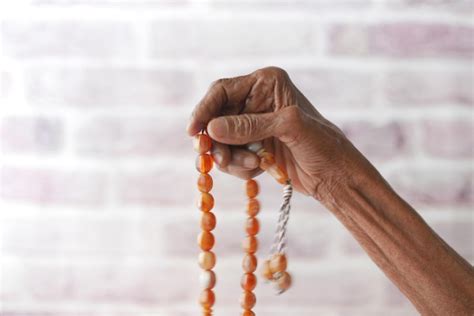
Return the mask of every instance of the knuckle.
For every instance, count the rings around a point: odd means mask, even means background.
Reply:
[[[225,86],[234,79],[230,78],[221,78],[212,82],[210,87],[212,88],[210,89],[216,88],[220,88]]]
[[[209,90],[213,90],[220,87],[222,84],[221,80],[223,79],[218,79],[216,80],[211,82],[210,87],[209,85]]]
[[[272,78],[276,80],[285,80],[289,77],[287,72],[283,69],[279,67],[274,66],[270,66],[257,70],[255,75],[267,78]]]
[[[296,106],[290,106],[282,110],[282,114],[280,118],[281,125],[279,130],[280,132],[280,136],[285,138],[288,142],[297,142],[302,137],[304,126],[304,115],[300,108]]]
[[[295,106],[290,106],[284,109],[284,120],[292,124],[293,126],[302,124],[302,112],[299,107]]]
[[[223,79],[219,79],[212,82],[211,83],[208,89],[208,93],[211,94],[215,93],[219,90],[223,88],[223,85],[221,81]]]
[[[225,86],[225,82],[232,79],[226,79],[222,78],[224,79],[219,79],[212,82],[210,86],[206,95],[207,99],[212,100],[212,102],[219,103],[226,103],[228,98]]]

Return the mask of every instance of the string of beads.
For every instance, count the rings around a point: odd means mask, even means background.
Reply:
[[[216,283],[216,276],[213,270],[216,262],[216,255],[210,250],[213,248],[215,241],[212,231],[216,225],[216,218],[212,211],[214,204],[214,199],[210,192],[213,186],[213,180],[209,173],[213,166],[213,161],[211,156],[208,152],[211,150],[212,142],[208,135],[200,134],[194,138],[194,148],[199,154],[196,161],[196,168],[200,174],[198,178],[197,185],[200,195],[198,199],[198,207],[201,211],[201,218],[200,225],[202,230],[198,237],[198,244],[201,250],[198,259],[199,264],[202,270],[200,276],[200,282],[202,290],[199,300],[203,310],[203,316],[212,316],[212,308],[215,302],[215,295],[213,289]]]
[[[262,274],[265,280],[274,283],[277,293],[280,294],[290,288],[292,282],[291,275],[286,271],[287,267],[287,258],[285,253],[286,247],[286,227],[288,222],[290,209],[290,201],[292,194],[292,186],[287,174],[282,167],[277,164],[274,155],[266,151],[263,147],[262,143],[258,142],[254,142],[247,145],[249,150],[257,154],[260,158],[260,163],[259,167],[274,177],[280,184],[285,184],[283,196],[283,202],[279,211],[279,218],[276,232],[274,242],[272,246],[270,258],[264,261]]]
[[[200,281],[202,290],[199,301],[202,307],[203,316],[211,316],[216,298],[213,290],[216,284],[216,276],[213,270],[216,263],[216,255],[211,251],[216,241],[212,232],[216,226],[216,218],[212,211],[214,204],[214,198],[210,192],[213,186],[213,180],[209,173],[213,166],[213,159],[209,153],[212,146],[212,141],[208,135],[203,132],[194,137],[194,149],[199,154],[196,160],[196,168],[199,173],[197,184],[200,194],[198,200],[198,207],[201,211],[201,231],[198,237],[198,244],[201,250],[198,259],[201,270]],[[276,162],[273,154],[265,151],[261,143],[250,143],[246,147],[260,157],[260,168],[270,174],[280,183],[285,185],[282,204],[279,211],[279,219],[270,258],[263,263],[263,277],[268,281],[274,282],[278,294],[286,291],[291,285],[291,275],[287,272],[286,243],[286,228],[289,218],[292,189],[291,183],[285,171]],[[245,225],[246,237],[243,242],[244,255],[242,266],[244,273],[241,279],[241,286],[243,291],[240,303],[243,310],[241,316],[256,316],[252,310],[256,303],[256,297],[253,291],[257,284],[257,278],[254,273],[257,268],[257,261],[256,252],[258,248],[258,241],[256,236],[261,228],[257,216],[260,210],[260,204],[256,197],[259,192],[258,182],[251,179],[246,181],[247,209],[247,217]]]
[[[257,267],[257,258],[255,254],[258,248],[258,241],[256,237],[259,231],[260,227],[258,219],[256,217],[260,209],[259,201],[256,198],[259,192],[259,188],[257,182],[251,179],[246,181],[246,194],[248,199],[247,204],[247,214],[248,216],[246,221],[245,228],[247,235],[243,243],[243,248],[245,252],[242,266],[244,271],[241,281],[241,286],[244,291],[241,300],[241,306],[243,310],[242,316],[256,316],[252,310],[256,303],[256,298],[253,291],[257,284],[257,278],[254,273]]]

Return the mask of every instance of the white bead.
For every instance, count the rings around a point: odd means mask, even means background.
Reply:
[[[202,289],[212,289],[214,286],[216,282],[216,278],[214,273],[213,271],[205,270],[206,271],[202,271],[200,275],[200,284]]]
[[[248,151],[249,150],[253,152],[256,153],[262,149],[263,147],[262,143],[260,142],[254,142],[247,144]]]

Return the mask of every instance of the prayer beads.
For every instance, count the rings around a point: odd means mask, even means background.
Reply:
[[[215,296],[213,289],[216,283],[216,275],[212,270],[216,263],[216,255],[210,250],[214,247],[215,239],[211,231],[216,227],[216,220],[215,216],[212,212],[214,205],[214,199],[210,192],[213,186],[213,182],[212,177],[208,174],[211,170],[213,166],[212,156],[208,153],[212,146],[212,141],[208,135],[204,134],[198,134],[194,140],[194,150],[200,154],[196,160],[196,168],[200,174],[198,178],[197,185],[200,194],[198,200],[198,207],[201,211],[201,217],[200,226],[202,230],[198,237],[198,245],[202,251],[199,255],[198,259],[199,265],[203,270],[200,276],[200,282],[202,290],[199,300],[203,311],[203,315],[212,315],[212,308],[215,302]]]
[[[256,303],[256,298],[252,291],[253,291],[257,284],[257,278],[253,273],[257,266],[257,259],[254,253],[257,251],[258,245],[256,236],[259,231],[259,222],[256,216],[259,211],[255,211],[255,204],[251,212],[247,211],[248,217],[245,224],[245,230],[247,234],[243,244],[243,248],[246,253],[244,257],[243,266],[244,273],[241,280],[241,286],[244,291],[241,300],[241,306],[243,309],[243,315],[253,313],[252,309]],[[245,186],[247,198],[254,204],[259,202],[255,199],[259,192],[258,183],[254,180],[251,179],[246,181],[246,186]]]
[[[216,241],[212,232],[216,226],[216,217],[212,211],[214,207],[214,198],[211,193],[213,186],[213,180],[209,173],[213,167],[213,159],[209,152],[212,147],[212,141],[206,133],[200,133],[194,138],[193,145],[195,150],[198,154],[195,165],[198,172],[197,186],[199,193],[197,205],[201,212],[200,226],[201,230],[197,238],[197,242],[201,250],[197,260],[202,270],[199,279],[202,291],[199,298],[203,316],[212,316],[216,298],[213,290],[216,284],[216,275],[213,270],[216,264],[216,255],[212,250]],[[284,200],[279,213],[278,226],[271,252],[272,256],[263,263],[262,275],[265,279],[274,283],[279,293],[285,292],[292,284],[291,276],[287,271],[287,258],[285,254],[286,242],[286,229],[290,208],[290,200],[292,193],[292,187],[286,172],[277,162],[273,154],[266,151],[260,142],[247,144],[247,149],[255,153],[260,159],[259,168],[273,176],[279,183],[284,184]],[[242,311],[241,316],[255,316],[253,310],[257,301],[254,291],[258,283],[256,273],[258,262],[256,255],[258,248],[258,240],[256,236],[260,230],[260,223],[256,216],[260,213],[260,204],[257,198],[259,191],[259,185],[255,180],[251,179],[245,182],[245,191],[247,199],[246,208],[247,217],[244,226],[246,236],[241,244],[245,254],[242,261],[243,274],[241,280],[242,295],[240,301]]]

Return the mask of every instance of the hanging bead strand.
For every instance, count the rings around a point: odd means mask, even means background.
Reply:
[[[292,283],[291,275],[287,271],[286,242],[286,231],[291,207],[290,202],[293,190],[292,186],[287,174],[283,168],[277,164],[274,155],[265,150],[261,142],[254,142],[247,145],[248,149],[256,154],[260,157],[260,162],[259,167],[274,177],[279,183],[284,184],[283,197],[283,202],[279,211],[279,218],[275,235],[275,239],[270,252],[270,258],[264,261],[262,275],[266,280],[274,283],[277,293],[281,294],[290,288]]]
[[[255,314],[252,310],[256,303],[256,297],[253,291],[257,284],[257,278],[254,273],[257,267],[257,259],[255,254],[258,247],[258,241],[256,237],[259,231],[260,227],[259,221],[256,217],[260,209],[260,205],[256,197],[259,192],[259,188],[257,182],[251,179],[246,181],[246,194],[248,199],[247,206],[247,214],[248,216],[245,225],[245,230],[247,235],[244,241],[243,246],[245,253],[242,265],[244,272],[241,281],[241,286],[243,290],[241,301],[241,306],[243,309],[242,316],[255,316]]]
[[[194,138],[194,148],[199,154],[196,160],[196,168],[200,174],[198,178],[197,185],[200,194],[198,200],[198,207],[201,211],[201,219],[200,224],[201,228],[201,232],[198,236],[198,244],[201,250],[198,259],[199,265],[203,270],[200,276],[200,282],[202,290],[199,301],[203,312],[203,316],[212,316],[212,308],[215,302],[215,295],[213,289],[216,283],[216,276],[213,270],[216,262],[216,257],[212,249],[215,241],[212,232],[216,225],[216,220],[215,216],[211,211],[214,205],[214,199],[210,192],[213,186],[213,180],[209,173],[213,166],[213,161],[209,152],[212,146],[212,141],[208,135],[201,133]]]

